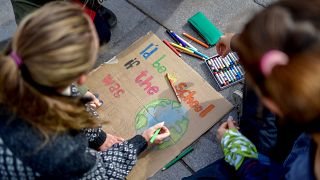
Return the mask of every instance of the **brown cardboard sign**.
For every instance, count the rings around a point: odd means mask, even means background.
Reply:
[[[127,49],[114,58],[116,63],[102,65],[89,74],[87,85],[90,91],[99,94],[104,103],[102,107],[98,109],[101,118],[110,121],[103,129],[107,132],[127,139],[142,132],[149,127],[163,121],[170,130],[171,136],[162,144],[146,151],[139,158],[138,162],[129,175],[127,179],[145,179],[151,176],[159,170],[167,163],[174,158],[185,148],[198,138],[224,116],[233,106],[216,91],[198,74],[164,44],[157,36],[152,33],[148,33],[147,35],[139,39]],[[173,82],[174,89],[183,103],[179,103],[175,94],[166,77],[167,73],[174,73],[176,78]]]

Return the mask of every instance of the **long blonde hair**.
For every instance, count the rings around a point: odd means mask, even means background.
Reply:
[[[7,109],[27,121],[40,130],[47,139],[51,133],[64,132],[72,130],[79,130],[83,128],[97,126],[96,120],[89,116],[79,98],[72,98],[64,96],[54,92],[68,87],[73,82],[82,75],[86,74],[93,66],[97,57],[98,46],[97,35],[91,20],[78,5],[73,4],[66,2],[51,2],[25,17],[20,24],[11,42],[5,50],[0,55],[0,104],[4,104]],[[16,53],[22,61],[20,68],[9,54],[11,52]]]

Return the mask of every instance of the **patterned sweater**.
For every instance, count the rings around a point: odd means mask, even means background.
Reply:
[[[49,142],[43,147],[41,147],[43,142],[40,132],[27,122],[8,111],[4,106],[0,105],[0,179],[79,179],[125,179],[137,161],[137,156],[147,147],[147,143],[141,135],[137,135],[131,139],[122,143],[114,145],[106,151],[95,151],[104,141],[107,135],[100,128],[94,129],[85,129],[84,132],[71,132],[58,134],[50,138]]]

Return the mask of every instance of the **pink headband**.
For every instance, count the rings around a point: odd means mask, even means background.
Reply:
[[[11,58],[14,60],[18,67],[20,67],[22,63],[22,60],[18,54],[17,56],[17,53],[12,51],[10,54]]]
[[[260,69],[262,73],[265,77],[268,77],[271,73],[273,68],[278,65],[284,65],[288,64],[289,59],[287,55],[283,52],[278,50],[271,50],[267,52],[262,56],[260,63]]]

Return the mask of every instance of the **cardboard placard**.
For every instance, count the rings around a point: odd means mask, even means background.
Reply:
[[[127,49],[114,58],[115,63],[102,65],[89,74],[87,85],[91,92],[98,93],[105,104],[98,110],[101,119],[110,121],[103,129],[108,133],[113,134],[128,139],[159,122],[165,121],[165,125],[170,129],[171,135],[163,144],[148,150],[140,156],[137,163],[128,177],[128,179],[145,179],[151,176],[159,170],[166,164],[175,157],[185,148],[198,138],[215,124],[223,116],[231,110],[232,105],[216,91],[198,74],[181,59],[168,48],[157,36],[152,33],[148,33],[147,35],[139,39]],[[166,78],[166,73],[174,73],[176,77],[175,88],[182,101],[181,105],[177,99],[171,86]]]

